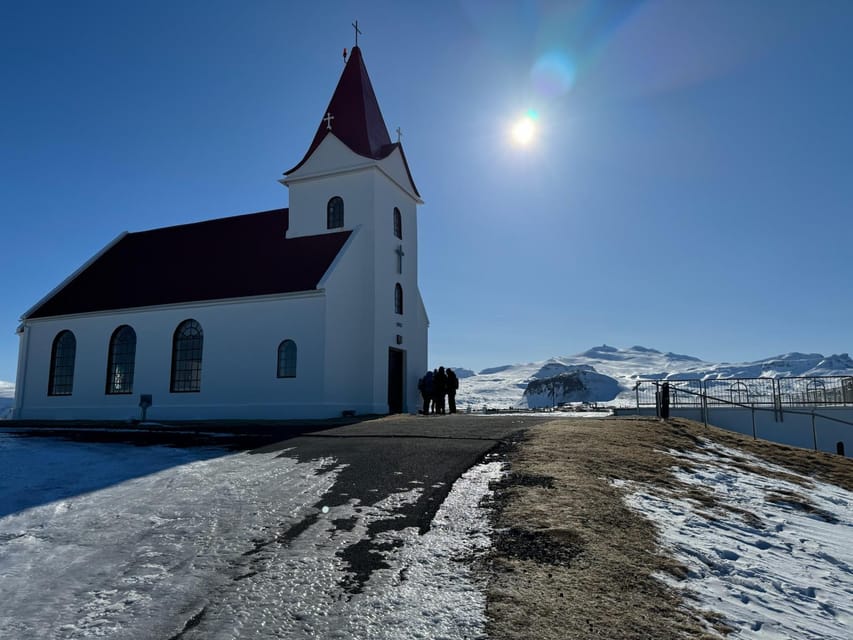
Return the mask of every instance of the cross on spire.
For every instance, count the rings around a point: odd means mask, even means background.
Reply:
[[[335,117],[330,114],[332,113],[327,112],[326,116],[322,119],[326,122],[328,132],[332,130],[331,122],[334,118]]]
[[[362,34],[358,26],[358,21],[356,20],[352,25],[355,31],[355,45],[357,48],[358,44],[358,35]]]
[[[401,142],[402,132],[400,127],[399,126],[396,128],[397,138],[397,142],[399,143]]]

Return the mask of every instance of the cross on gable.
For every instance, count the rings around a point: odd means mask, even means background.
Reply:
[[[327,112],[326,116],[322,119],[326,122],[327,126],[327,130],[330,131],[332,130],[331,121],[335,118],[331,114]]]

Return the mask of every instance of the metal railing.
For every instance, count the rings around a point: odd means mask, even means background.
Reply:
[[[740,407],[751,411],[753,439],[757,438],[755,412],[773,412],[775,422],[783,422],[785,413],[810,417],[814,450],[818,450],[816,419],[822,419],[853,427],[853,422],[823,413],[816,412],[818,407],[853,406],[853,376],[824,376],[817,377],[713,379],[709,380],[648,380],[638,381],[634,388],[638,414],[642,406],[655,406],[660,417],[663,404],[665,416],[673,408],[692,408],[701,410],[702,421],[708,426],[710,407]],[[808,411],[793,409],[794,406],[812,408]],[[844,455],[843,444],[839,443],[839,454]],[[714,396],[709,390],[719,394]]]
[[[853,406],[853,376],[822,376],[817,377],[751,378],[646,380],[638,380],[634,388],[637,407],[656,406],[658,388],[661,383],[668,382],[670,390],[670,406],[674,408],[684,407],[736,405],[763,407],[804,406]]]

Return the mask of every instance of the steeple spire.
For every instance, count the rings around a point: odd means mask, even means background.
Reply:
[[[392,151],[394,146],[391,140],[361,54],[361,49],[357,46],[352,49],[334,93],[328,106],[323,112],[323,116],[309,148],[302,160],[285,174],[290,174],[303,164],[329,133],[333,134],[355,153],[369,158],[378,159],[385,157]]]

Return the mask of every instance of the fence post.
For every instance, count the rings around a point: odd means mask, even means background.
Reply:
[[[640,383],[639,381],[635,384],[634,391],[635,389],[636,399],[636,408],[637,414],[639,417],[640,413],[640,396],[639,391]]]
[[[670,386],[668,382],[664,382],[661,386],[661,402],[660,417],[663,419],[669,419],[670,415]]]
[[[709,416],[708,415],[709,410],[708,407],[707,380],[703,381],[702,382],[701,409],[703,418],[704,425],[707,429]]]
[[[817,451],[818,449],[816,436],[815,417],[815,413],[813,408],[812,410],[812,415],[811,413],[812,423],[813,434],[814,450]]]
[[[772,378],[771,382],[773,399],[774,417],[774,422],[781,422],[779,413],[781,405],[781,401],[779,393],[778,384],[778,380]]]
[[[753,402],[751,411],[752,415],[752,428],[753,436],[754,440],[757,440],[756,430],[755,419],[755,406]]]

